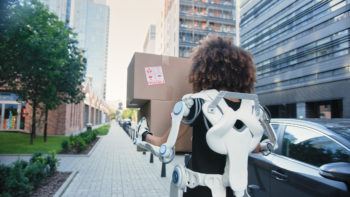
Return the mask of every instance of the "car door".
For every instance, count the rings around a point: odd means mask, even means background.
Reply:
[[[350,153],[347,149],[322,133],[307,127],[287,125],[286,124],[282,139],[282,144],[279,148],[279,154],[275,154],[271,161],[271,180],[270,191],[271,197],[296,197],[326,197],[349,196],[349,192],[345,183],[331,180],[323,177],[319,174],[319,167],[323,164],[342,161],[345,162],[350,162]]]
[[[248,189],[251,196],[256,197],[269,197],[270,195],[270,188],[271,176],[270,176],[272,161],[271,163],[273,156],[274,158],[274,152],[269,155],[265,156],[260,153],[251,153],[249,157],[248,166]],[[277,136],[277,139],[280,139],[280,132],[283,128],[278,124],[271,124]],[[267,138],[265,134],[262,139]]]

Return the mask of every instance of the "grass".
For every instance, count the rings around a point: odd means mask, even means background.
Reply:
[[[96,129],[93,130],[97,131],[97,135],[102,136],[103,135],[107,135],[109,131],[110,125],[108,124],[109,125],[105,125],[100,127]]]
[[[48,142],[44,143],[43,138],[43,136],[37,136],[34,140],[34,141],[33,145],[30,145],[30,136],[29,134],[13,132],[0,132],[0,154],[31,154],[35,152],[41,152],[46,153],[54,151],[54,152],[58,153],[62,151],[61,145],[62,141],[66,140],[70,137],[64,136],[48,136],[47,141]]]

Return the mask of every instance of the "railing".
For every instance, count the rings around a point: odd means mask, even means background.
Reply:
[[[231,36],[235,34],[234,30],[233,32],[227,32],[220,30],[215,30],[209,27],[208,27],[204,29],[198,28],[192,27],[194,28],[180,26],[180,32],[196,33],[201,34],[207,35],[209,33],[217,33],[223,35]]]

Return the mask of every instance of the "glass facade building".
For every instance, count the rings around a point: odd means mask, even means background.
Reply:
[[[85,51],[85,56],[87,60],[87,76],[92,77],[93,79],[92,86],[97,95],[101,98],[105,98],[106,90],[106,80],[107,64],[108,44],[109,22],[109,7],[105,0],[40,0],[47,5],[50,10],[58,16],[60,20],[65,22],[78,34],[77,37],[79,43],[79,47]]]
[[[346,84],[350,84],[350,0],[344,0],[287,0],[282,1],[276,0],[269,0],[255,1],[251,0],[242,2],[241,9],[240,34],[241,46],[253,54],[257,70],[257,79],[256,90],[262,103],[268,106],[273,117],[310,118],[339,118],[343,117],[350,118],[350,87]]]
[[[81,0],[77,1],[72,1],[72,9],[74,9],[74,13],[71,17],[70,24],[78,34],[78,39],[80,47],[85,50],[85,55],[87,59],[87,76],[93,78],[92,82],[92,86],[95,93],[101,98],[105,98],[106,92],[106,80],[107,64],[108,44],[109,22],[109,7],[104,1],[88,0]]]
[[[189,57],[193,48],[198,45],[199,41],[209,34],[214,34],[234,40],[236,36],[236,29],[235,27],[236,23],[235,0],[167,0],[164,9],[164,16],[165,20],[164,25],[165,30],[164,33],[165,37],[164,42],[163,54],[182,57]]]

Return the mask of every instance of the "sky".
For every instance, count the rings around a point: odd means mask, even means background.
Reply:
[[[161,0],[109,0],[110,11],[110,15],[108,53],[107,78],[106,95],[106,100],[109,101],[122,100],[124,104],[126,99],[127,73],[127,68],[130,62],[134,52],[142,52],[143,45],[149,25],[157,23],[161,16]]]

